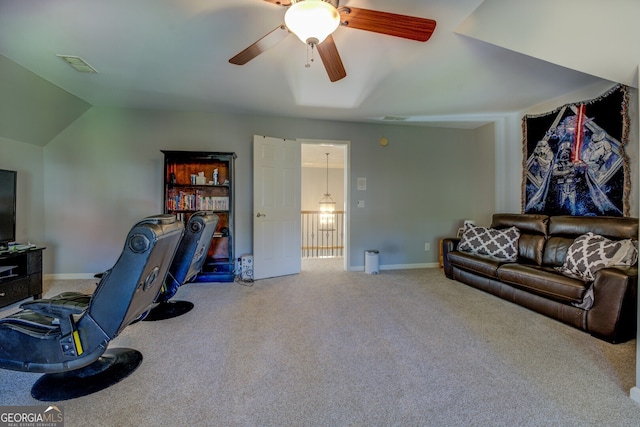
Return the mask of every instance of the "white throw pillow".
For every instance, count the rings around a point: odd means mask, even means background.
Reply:
[[[581,278],[587,281],[594,280],[595,273],[600,269],[612,266],[630,266],[636,263],[638,255],[638,251],[634,243],[631,239],[625,239],[617,241],[607,239],[606,237],[589,232],[576,238],[568,250],[563,266],[557,268],[559,271],[567,275]]]
[[[507,261],[516,261],[518,256],[518,243],[520,235],[520,231],[515,227],[511,227],[506,229],[496,229],[481,227],[466,223],[462,237],[458,247],[459,251],[491,256],[504,259]]]

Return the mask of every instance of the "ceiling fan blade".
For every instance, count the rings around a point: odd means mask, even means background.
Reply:
[[[328,74],[330,81],[334,82],[346,77],[346,72],[332,36],[330,34],[324,41],[316,46],[324,66]]]
[[[263,0],[265,1],[274,4],[284,6],[289,6],[291,5],[291,1],[289,0]]]
[[[245,64],[273,46],[290,34],[284,25],[281,25],[276,28],[251,45],[230,59],[229,62],[236,65],[243,65]]]
[[[379,33],[418,41],[425,42],[430,38],[436,27],[436,21],[429,19],[397,14],[353,7],[343,6],[338,9],[340,13],[342,24],[349,27]]]

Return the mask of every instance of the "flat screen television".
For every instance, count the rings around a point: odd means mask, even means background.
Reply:
[[[6,249],[8,242],[15,241],[16,235],[16,193],[17,171],[4,170],[0,169],[0,249]]]

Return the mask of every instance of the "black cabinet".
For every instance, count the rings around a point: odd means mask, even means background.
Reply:
[[[8,251],[0,253],[0,308],[30,297],[41,298],[42,294],[42,252],[45,248],[34,248],[23,251]]]
[[[180,151],[163,151],[164,155],[164,199],[165,213],[170,213],[186,223],[192,214],[197,211],[213,211],[220,218],[202,270],[195,280],[199,282],[231,282],[235,279],[234,236],[234,167],[235,153]]]

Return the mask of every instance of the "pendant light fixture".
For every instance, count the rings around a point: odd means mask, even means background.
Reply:
[[[328,231],[333,230],[334,220],[334,215],[335,211],[336,203],[332,198],[329,192],[329,153],[325,153],[326,155],[326,192],[320,201],[320,225],[322,230]]]

